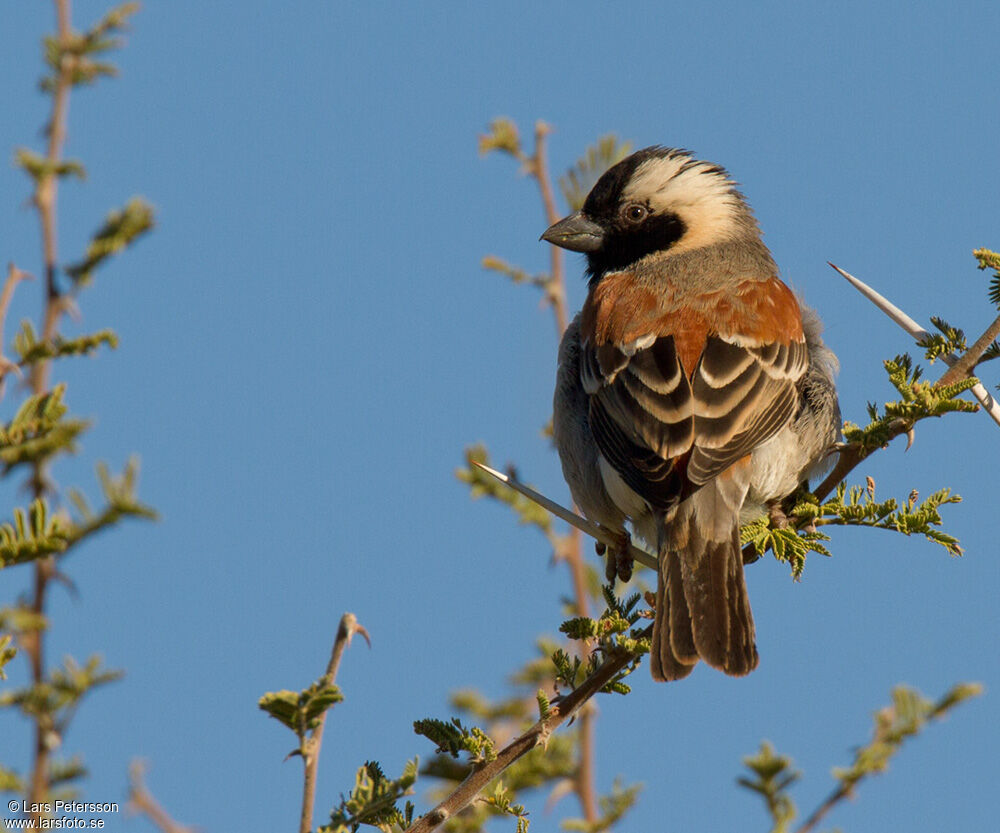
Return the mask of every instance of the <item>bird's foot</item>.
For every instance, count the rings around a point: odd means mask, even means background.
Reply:
[[[785,513],[780,501],[773,501],[768,504],[768,516],[771,527],[778,529],[786,529],[789,525],[789,519]]]
[[[595,549],[599,556],[607,556],[605,573],[607,581],[613,584],[617,576],[623,583],[629,581],[632,575],[634,562],[629,552],[629,546],[631,542],[630,534],[622,530],[613,530],[605,528],[615,539],[615,545],[609,549],[603,542],[596,542]]]

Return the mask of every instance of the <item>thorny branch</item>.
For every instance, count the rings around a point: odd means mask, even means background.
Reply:
[[[498,753],[495,759],[476,768],[456,790],[409,828],[405,833],[430,833],[465,808],[496,778],[517,760],[539,745],[544,745],[551,734],[575,714],[635,659],[633,653],[622,649],[617,649],[609,654],[601,666],[575,689],[564,697],[552,702],[549,713]],[[652,631],[651,625],[642,632],[641,637],[649,637]]]
[[[999,315],[980,337],[938,381],[937,386],[944,386],[965,379],[972,375],[975,367],[991,344],[1000,334],[1000,317]]]
[[[145,765],[140,761],[134,761],[129,768],[129,801],[128,808],[133,812],[144,815],[163,833],[194,833],[194,829],[180,824],[169,815],[156,800],[146,786],[144,781]]]
[[[42,335],[43,342],[52,340],[65,306],[56,279],[58,256],[56,211],[58,187],[57,171],[65,140],[72,70],[68,47],[72,36],[70,0],[54,0],[57,22],[57,34],[62,56],[54,84],[51,113],[46,129],[48,138],[46,151],[47,169],[37,179],[33,201],[38,213],[41,227],[45,284]],[[50,755],[59,742],[45,715],[36,718],[34,756],[28,798],[33,805],[40,806],[48,798]],[[35,562],[34,586],[30,606],[32,613],[39,617],[44,616],[48,585],[55,572],[54,558],[50,556]],[[43,683],[45,671],[44,630],[34,630],[24,638],[24,648],[29,660],[33,685]],[[35,395],[42,395],[48,387],[51,361],[39,361],[32,369],[32,390]],[[46,477],[43,464],[39,463],[34,466],[31,483],[35,499],[41,498],[46,490]],[[41,813],[32,813],[33,821],[40,827],[42,819]]]
[[[315,801],[315,792],[319,758],[327,713],[325,710],[318,719],[318,724],[309,737],[303,742],[301,750],[304,764],[304,774],[303,797],[300,821],[300,833],[309,833],[312,829],[312,819]],[[334,685],[344,651],[355,633],[360,633],[370,647],[370,638],[365,628],[358,623],[354,613],[346,612],[341,618],[326,672],[319,682],[324,688]]]
[[[595,780],[595,715],[591,709],[585,709],[579,719],[580,758],[574,786],[585,820],[592,823],[598,819]],[[533,155],[527,162],[527,169],[538,185],[543,204],[547,224],[552,225],[560,219],[548,164],[547,151],[547,139],[552,127],[539,119],[534,130],[535,145]],[[577,617],[589,617],[589,610],[585,564],[582,553],[582,539],[579,531],[571,526],[567,537],[554,547],[556,558],[565,561],[570,571]],[[562,338],[569,321],[563,252],[558,246],[548,246],[550,257],[550,272],[546,287],[548,299],[552,307],[558,338]]]

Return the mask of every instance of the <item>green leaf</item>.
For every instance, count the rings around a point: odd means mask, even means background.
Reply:
[[[15,771],[0,765],[0,792],[15,793],[24,794],[27,789],[26,783]]]
[[[62,178],[74,176],[81,180],[86,179],[86,170],[78,160],[61,160],[57,162],[51,161],[46,157],[25,148],[20,148],[15,151],[15,164],[26,172],[36,183],[51,176]]]
[[[79,285],[85,285],[91,280],[93,272],[108,258],[122,250],[153,228],[154,222],[154,212],[152,207],[140,198],[132,198],[122,210],[111,212],[103,225],[95,234],[87,249],[86,256],[80,261],[65,267],[65,272]]]
[[[496,151],[507,153],[520,161],[525,160],[517,125],[510,119],[502,117],[491,120],[487,134],[480,134],[479,141],[479,154],[484,155]]]
[[[431,740],[436,746],[436,751],[445,753],[457,758],[462,751],[468,753],[472,762],[487,762],[496,759],[496,748],[492,739],[479,727],[465,727],[458,718],[451,718],[450,722],[432,718],[428,718],[413,722],[414,732]]]
[[[0,523],[0,568],[33,560],[64,551],[68,545],[69,535],[64,525],[56,515],[50,517],[46,501],[39,498],[32,502],[27,511],[19,507],[14,509],[13,522]]]
[[[989,299],[1000,311],[1000,253],[983,248],[975,249],[973,253],[978,262],[978,267],[980,270],[991,269],[994,271],[990,281],[988,291]]]
[[[873,737],[871,741],[855,751],[852,764],[845,768],[835,768],[833,774],[845,790],[850,790],[865,777],[885,771],[891,759],[899,750],[905,740],[920,733],[928,721],[941,717],[957,705],[972,697],[980,695],[983,688],[978,684],[960,684],[955,686],[936,703],[929,701],[912,688],[898,685],[892,692],[892,704],[875,713]]]
[[[932,364],[939,356],[963,352],[967,349],[966,338],[962,330],[953,327],[941,318],[932,315],[930,319],[932,324],[941,332],[937,334],[930,334],[917,341],[919,345],[925,348],[926,357]]]
[[[332,812],[330,824],[319,828],[318,833],[353,833],[365,824],[385,830],[391,829],[392,824],[407,829],[413,821],[414,806],[408,801],[401,810],[397,805],[399,799],[411,793],[413,785],[417,779],[418,759],[407,762],[399,779],[389,780],[377,762],[369,761],[357,771],[354,789]]]
[[[26,366],[41,361],[66,356],[87,355],[104,344],[115,350],[118,345],[117,335],[109,329],[67,340],[57,335],[51,341],[43,342],[38,340],[34,328],[29,320],[23,320],[21,329],[14,339],[14,348],[19,357],[19,365]]]
[[[265,694],[258,701],[259,708],[297,734],[300,739],[318,726],[322,715],[334,705],[342,701],[343,697],[338,687],[319,680],[300,692],[284,690]]]
[[[43,39],[45,59],[51,72],[40,80],[39,87],[46,92],[54,92],[62,76],[72,86],[92,83],[101,77],[117,75],[117,69],[109,63],[95,60],[94,56],[103,54],[121,46],[121,39],[112,36],[125,30],[130,16],[139,10],[140,4],[136,2],[129,2],[112,9],[96,24],[84,33],[71,32],[67,38],[50,36]]]
[[[0,680],[7,679],[4,667],[17,655],[17,650],[13,643],[13,637],[9,634],[0,634]]]
[[[753,777],[741,777],[736,780],[738,784],[762,797],[772,820],[772,833],[786,833],[797,815],[797,808],[787,791],[790,786],[800,778],[801,774],[792,768],[792,762],[790,758],[778,755],[771,744],[764,740],[757,755],[744,758],[743,762]]]
[[[580,210],[589,191],[604,172],[628,156],[632,149],[631,142],[622,142],[612,133],[600,138],[595,144],[588,147],[584,154],[566,174],[559,179],[559,186],[567,203],[572,211]]]

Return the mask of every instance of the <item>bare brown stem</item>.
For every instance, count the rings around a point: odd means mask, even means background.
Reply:
[[[499,752],[496,759],[478,767],[445,799],[411,826],[405,833],[429,833],[464,809],[496,778],[517,760],[539,745],[543,745],[551,734],[570,718],[634,659],[631,653],[620,651],[609,655],[602,665],[575,690],[552,704],[549,714],[515,739]],[[648,637],[651,633],[650,626],[642,634]]]
[[[551,131],[551,127],[542,121],[537,121],[535,128],[535,150],[530,162],[530,169],[539,186],[547,222],[550,226],[560,220],[548,167],[546,138]],[[548,287],[549,300],[553,308],[557,333],[560,338],[568,325],[568,315],[565,286],[565,273],[563,261],[563,250],[557,246],[549,246],[550,254],[550,277]]]
[[[967,378],[972,375],[975,367],[989,346],[1000,334],[1000,317],[999,315],[980,337],[942,376],[935,385],[939,387],[945,386]]]
[[[42,237],[45,291],[42,319],[42,340],[49,341],[54,337],[62,309],[56,275],[58,258],[56,213],[58,181],[55,171],[61,159],[65,139],[71,80],[70,58],[64,55],[55,79],[50,119],[47,128],[48,140],[46,154],[49,169],[38,177],[33,200],[39,215]],[[50,715],[36,716],[34,757],[28,797],[32,805],[39,806],[47,799],[49,791],[50,752],[54,745]],[[35,562],[35,579],[30,608],[38,616],[44,616],[47,586],[56,569],[52,556]],[[29,659],[33,685],[43,683],[45,671],[44,630],[35,630],[25,642],[24,647]],[[57,19],[57,38],[62,46],[67,46],[72,34],[70,0],[53,0]],[[32,368],[32,390],[37,396],[47,390],[50,371],[50,361],[40,361]],[[32,489],[37,499],[45,493],[45,474],[42,464],[36,464],[32,476]],[[41,825],[41,814],[31,814],[37,826]]]
[[[133,761],[129,768],[129,808],[132,812],[144,815],[163,833],[194,833],[194,829],[180,824],[169,815],[156,800],[146,786],[144,781],[145,767],[144,763],[140,761]]]
[[[8,274],[0,291],[0,396],[2,396],[3,388],[3,380],[8,372],[20,373],[18,366],[2,355],[2,346],[5,342],[4,331],[7,315],[16,286],[21,280],[30,279],[32,276],[18,268],[11,262],[8,266]]]
[[[590,823],[598,819],[595,782],[595,715],[592,709],[585,709],[580,716],[580,754],[573,788],[580,802],[584,818]],[[530,169],[539,186],[547,223],[551,226],[560,219],[548,164],[546,139],[552,128],[540,119],[535,126],[535,147]],[[569,319],[567,304],[563,251],[559,246],[550,245],[550,274],[547,289],[554,316],[558,339],[561,339],[568,325]],[[585,565],[582,553],[582,539],[579,530],[572,528],[566,545],[560,554],[568,565],[573,586],[577,615],[583,617],[589,616],[589,609]]]
[[[846,786],[841,785],[833,791],[796,831],[796,833],[810,833],[816,826],[836,805],[851,793]]]
[[[303,797],[300,821],[300,833],[309,833],[312,828],[312,822],[315,800],[315,793],[319,759],[327,712],[319,717],[317,726],[303,743],[300,751],[304,762],[304,774]],[[360,633],[370,645],[369,635],[363,626],[358,623],[354,613],[347,612],[342,615],[326,671],[320,682],[325,686],[332,686],[335,682],[340,663],[344,652],[355,633]]]

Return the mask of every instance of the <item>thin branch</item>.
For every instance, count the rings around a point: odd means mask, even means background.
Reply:
[[[6,358],[2,352],[4,342],[4,330],[7,316],[16,286],[20,281],[32,278],[30,274],[19,269],[11,262],[8,266],[8,274],[0,291],[0,397],[3,391],[2,384],[7,373],[13,371],[20,376],[20,370],[17,364]]]
[[[149,791],[144,782],[145,764],[138,760],[132,762],[129,768],[129,808],[132,812],[147,816],[151,823],[163,833],[195,833],[194,828],[187,827],[177,822],[166,812]]]
[[[830,266],[840,274],[860,292],[887,315],[898,325],[918,341],[928,338],[930,334],[908,315],[862,281],[833,264],[828,262]],[[1000,405],[982,384],[978,383],[970,389],[986,413],[1000,426]],[[952,352],[941,356],[942,360],[950,366],[955,365],[959,360]]]
[[[840,801],[849,796],[851,791],[847,786],[842,784],[836,788],[796,831],[796,833],[810,833],[816,826]]]
[[[56,280],[58,251],[56,210],[58,187],[57,171],[65,141],[72,68],[66,50],[72,37],[70,0],[54,0],[57,22],[57,36],[63,51],[54,86],[51,113],[47,129],[48,138],[46,154],[47,170],[38,177],[33,201],[38,211],[42,234],[45,293],[43,312],[42,341],[49,341],[53,339],[63,307]],[[42,806],[48,797],[50,783],[49,772],[50,751],[53,747],[51,720],[39,715],[35,721],[35,749],[28,797],[34,806]],[[35,562],[35,576],[31,610],[37,616],[44,617],[47,586],[55,571],[54,559],[50,556]],[[35,630],[24,646],[29,659],[33,685],[43,683],[45,672],[44,631]],[[40,361],[32,368],[32,389],[35,396],[44,393],[48,386],[51,361]],[[35,464],[32,477],[32,489],[36,498],[40,498],[46,490],[43,464]],[[33,821],[40,827],[43,815],[39,812],[32,814]]]
[[[300,819],[300,833],[309,833],[312,828],[312,822],[315,800],[315,791],[319,760],[326,717],[328,712],[324,711],[318,719],[318,723],[308,739],[303,743],[301,751],[304,763],[304,778],[302,807]],[[341,618],[326,672],[319,682],[324,688],[334,685],[339,667],[344,651],[355,633],[360,633],[370,646],[370,638],[365,628],[358,623],[354,614],[346,611]]]
[[[619,649],[610,653],[602,665],[576,689],[564,697],[552,703],[548,716],[542,719],[500,751],[495,759],[478,767],[445,799],[411,826],[405,833],[429,833],[467,807],[488,785],[516,761],[539,745],[544,745],[550,735],[577,712],[586,703],[634,660],[635,654]],[[652,632],[651,625],[641,635],[647,638]]]
[[[936,383],[939,387],[954,383],[973,375],[973,371],[987,349],[1000,334],[1000,317],[999,315],[980,337],[950,368]]]
[[[588,708],[580,716],[580,753],[579,764],[574,783],[574,789],[580,801],[584,818],[590,823],[598,819],[595,780],[595,714]],[[539,187],[548,226],[556,223],[560,218],[548,165],[546,140],[552,128],[540,119],[535,125],[535,148],[530,169]],[[581,617],[589,616],[586,570],[582,552],[582,540],[577,528],[572,526],[567,543],[556,552],[567,564],[571,574],[577,615]],[[549,245],[550,273],[547,285],[547,295],[552,306],[558,338],[561,339],[569,323],[563,249]]]
[[[535,126],[535,151],[529,162],[529,170],[538,183],[548,226],[556,223],[560,218],[548,168],[546,138],[551,131],[551,127],[543,121],[538,121]],[[558,338],[561,338],[568,325],[568,315],[565,286],[565,274],[562,249],[557,246],[549,246],[550,254],[550,274],[548,286],[548,297],[553,308]]]

